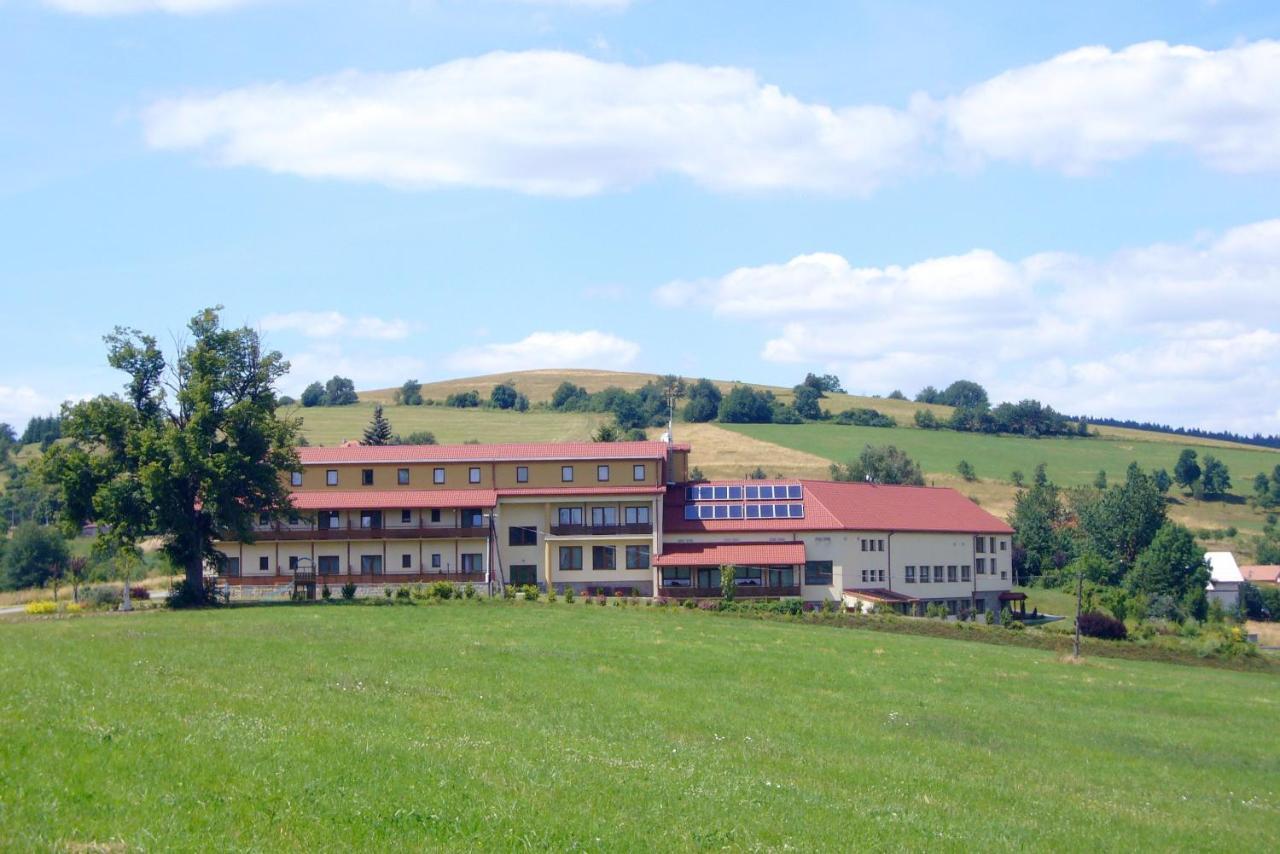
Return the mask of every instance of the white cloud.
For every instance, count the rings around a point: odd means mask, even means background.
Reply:
[[[561,367],[598,368],[622,368],[632,364],[641,349],[638,344],[607,333],[592,330],[581,332],[536,332],[517,342],[491,344],[461,350],[451,355],[446,361],[450,368],[486,373],[510,370]]]
[[[313,178],[327,177],[423,189],[456,186],[500,188],[541,195],[578,196],[628,188],[664,175],[678,175],[715,190],[793,189],[863,193],[907,169],[920,129],[911,115],[882,107],[833,108],[804,102],[759,81],[751,71],[673,63],[638,68],[559,52],[490,53],[421,70],[385,74],[348,72],[303,83],[252,86],[210,96],[192,96],[155,103],[145,114],[147,140],[158,149],[197,149],[223,165],[250,166]]]
[[[45,4],[62,11],[91,16],[109,16],[156,12],[190,15],[227,10],[260,2],[264,0],[44,0]]]
[[[388,320],[367,316],[353,318],[336,311],[319,312],[298,311],[287,313],[268,315],[261,320],[261,328],[265,331],[290,331],[314,338],[326,338],[339,335],[350,338],[393,340],[406,338],[410,332],[409,324],[401,319]]]
[[[24,430],[27,422],[33,416],[55,414],[60,410],[60,402],[45,396],[28,386],[16,386],[0,385],[0,423],[8,423],[19,435]]]
[[[635,67],[562,52],[495,53],[392,74],[352,71],[299,83],[275,83],[159,101],[144,113],[147,141],[156,149],[196,151],[225,166],[251,166],[289,175],[379,183],[402,188],[483,187],[543,195],[578,196],[621,190],[671,174],[716,191],[796,190],[864,196],[889,181],[942,168],[971,169],[990,159],[1013,160],[1075,174],[1164,145],[1186,149],[1212,167],[1239,173],[1280,169],[1280,42],[1261,40],[1216,51],[1150,41],[1117,51],[1091,46],[1008,71],[950,97],[912,96],[905,107],[878,105],[831,106],[802,100],[762,81],[749,69],[673,63]]]
[[[352,379],[357,391],[398,386],[410,378],[426,378],[429,374],[430,366],[426,360],[412,356],[359,351],[350,352],[343,345],[322,343],[308,350],[286,353],[286,357],[290,363],[290,371],[282,385],[285,391],[296,396],[313,381],[323,382],[336,375]]]
[[[1065,53],[1044,62],[1011,70],[971,88],[942,104],[949,127],[964,151],[991,158],[1024,161],[1069,172],[1085,172],[1103,163],[1133,157],[1152,147],[1166,145],[1186,147],[1211,166],[1225,171],[1246,172],[1280,169],[1280,41],[1259,41],[1215,51],[1151,41],[1116,51],[1103,47],[1085,47]]]
[[[654,294],[664,304],[705,310],[717,317],[772,324],[776,331],[759,354],[768,361],[822,365],[841,372],[848,387],[883,393],[895,387],[913,389],[965,376],[984,382],[1001,398],[1037,397],[1067,411],[1102,416],[1146,418],[1247,431],[1280,431],[1273,401],[1280,398],[1280,221],[1271,219],[1186,243],[1140,247],[1097,259],[1061,253],[1046,253],[1011,261],[985,250],[883,268],[857,267],[836,254],[803,255],[782,264],[741,268],[716,279],[670,283]]]

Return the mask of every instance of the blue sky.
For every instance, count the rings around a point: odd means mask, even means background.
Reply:
[[[808,371],[837,372],[851,391],[881,394],[973,377],[1002,399],[1035,396],[1065,411],[1280,433],[1280,49],[1280,7],[1268,2],[997,3],[697,2],[666,0],[0,0],[0,420],[20,424],[66,399],[115,389],[119,380],[104,364],[101,336],[118,322],[166,335],[204,304],[224,303],[228,321],[255,325],[295,364],[288,391],[340,371],[364,387],[533,367],[603,367],[792,384]]]

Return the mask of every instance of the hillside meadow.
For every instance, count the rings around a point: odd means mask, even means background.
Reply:
[[[0,725],[0,848],[87,850],[91,845],[172,850],[354,849],[703,849],[1269,850],[1280,822],[1280,757],[1263,726],[1280,703],[1280,681],[1275,676],[1115,659],[1068,664],[1044,651],[808,625],[745,620],[681,610],[555,603],[455,602],[420,606],[305,605],[0,622]]]

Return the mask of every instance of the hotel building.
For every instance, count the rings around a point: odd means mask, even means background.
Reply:
[[[679,598],[720,597],[720,566],[734,566],[738,598],[799,598],[807,602],[835,601],[856,609],[884,603],[908,612],[939,601],[953,612],[993,610],[1012,600],[1011,528],[952,489],[801,480],[689,482],[687,445],[648,441],[609,443],[300,447],[300,469],[289,474],[294,512],[286,519],[259,518],[251,541],[220,541],[220,573],[239,596],[301,588],[313,596],[317,585],[375,587],[445,580],[496,593],[504,584]]]

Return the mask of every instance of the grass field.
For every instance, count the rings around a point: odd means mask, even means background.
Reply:
[[[386,406],[383,415],[390,421],[393,431],[404,436],[419,430],[431,431],[439,443],[459,443],[474,439],[483,442],[518,442],[588,440],[597,426],[611,417],[594,413],[529,412],[523,413],[486,409],[460,409],[436,406]],[[359,440],[372,418],[374,403],[363,400],[357,404],[339,407],[290,408],[287,413],[303,418],[303,434],[312,445],[334,445],[346,439]]]
[[[1264,725],[1280,703],[1280,681],[1273,676],[1110,659],[1070,665],[1036,650],[662,610],[604,609],[589,605],[458,602],[420,607],[259,607],[205,612],[99,616],[0,624],[0,726],[0,848],[85,850],[89,842],[159,850],[366,849],[824,849],[1269,850],[1280,825],[1280,759]]]

